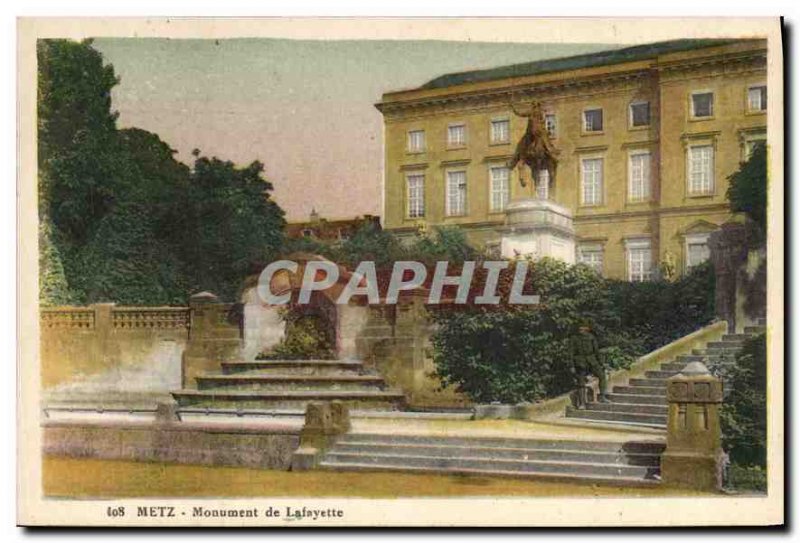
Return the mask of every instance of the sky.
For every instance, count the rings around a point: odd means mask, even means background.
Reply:
[[[358,41],[263,39],[187,40],[136,38],[103,38],[94,40],[94,46],[114,68],[121,82],[112,93],[112,107],[119,112],[118,127],[137,127],[156,133],[177,152],[178,159],[191,165],[193,148],[243,166],[257,160],[265,164],[265,176],[274,186],[273,196],[287,214],[287,221],[305,221],[312,209],[329,219],[380,213],[383,154],[382,116],[374,106],[384,92],[417,87],[441,74],[609,49],[609,45],[577,44],[491,43],[439,41]]]

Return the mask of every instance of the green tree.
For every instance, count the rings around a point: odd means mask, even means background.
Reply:
[[[755,145],[749,159],[740,165],[740,169],[729,177],[729,186],[727,192],[727,197],[733,212],[743,212],[761,228],[762,232],[766,232],[767,194],[767,148],[765,144],[761,143]]]
[[[614,313],[605,281],[587,266],[572,266],[560,261],[547,258],[530,263],[524,292],[540,294],[541,302],[538,306],[461,306],[457,308],[443,307],[433,312],[437,327],[432,339],[437,374],[445,384],[452,384],[476,401],[512,403],[535,400],[563,393],[574,387],[568,351],[568,340],[582,322],[589,320],[598,336],[601,349],[611,367],[623,367],[642,352],[641,343],[621,330],[618,316]],[[498,287],[499,292],[507,290],[513,273],[509,272]]]
[[[128,304],[184,303],[191,293],[201,289],[213,290],[227,299],[235,299],[241,281],[249,271],[265,263],[280,244],[284,222],[282,210],[268,197],[272,186],[261,177],[263,166],[256,161],[243,169],[215,158],[197,157],[193,170],[175,159],[175,151],[156,135],[137,128],[116,129],[117,114],[111,108],[111,90],[119,81],[113,69],[91,45],[91,41],[42,40],[37,43],[38,62],[40,267],[40,297],[44,303],[91,303],[105,300]]]
[[[191,290],[211,290],[225,299],[236,299],[243,280],[249,275],[260,272],[277,254],[283,244],[284,212],[268,195],[273,185],[263,178],[263,164],[257,161],[238,169],[233,163],[215,158],[198,156],[190,176],[189,187],[181,206],[185,213],[181,220],[185,221],[176,238],[184,267],[184,272],[189,278]]]
[[[731,485],[762,490],[766,490],[767,446],[767,376],[766,335],[762,334],[747,341],[740,352],[736,354],[736,364],[725,373],[726,386],[729,390],[722,407],[721,416],[723,439],[723,446],[728,453],[732,464],[729,472]]]

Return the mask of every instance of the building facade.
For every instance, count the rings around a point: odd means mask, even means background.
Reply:
[[[728,179],[757,143],[766,141],[766,40],[678,40],[578,56],[441,76],[416,89],[386,93],[376,107],[383,113],[385,128],[384,228],[401,235],[410,235],[422,225],[459,225],[476,244],[496,246],[508,203],[525,196],[551,200],[572,211],[576,236],[576,260],[591,265],[606,277],[646,280],[654,277],[665,262],[678,274],[708,258],[707,237],[723,223],[733,220],[726,197]],[[555,181],[543,170],[522,188],[518,176],[530,177],[527,168],[510,170],[506,166],[526,125],[526,118],[516,114],[534,100],[543,106],[547,129],[559,155]]]
[[[346,241],[361,228],[369,225],[377,229],[381,228],[380,217],[367,214],[362,217],[328,219],[319,215],[313,208],[307,221],[287,223],[285,230],[287,237],[291,239],[305,238],[323,242],[333,243]]]

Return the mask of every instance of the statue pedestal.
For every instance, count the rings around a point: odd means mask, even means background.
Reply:
[[[571,264],[575,264],[575,236],[572,215],[568,209],[551,201],[531,198],[512,201],[507,207],[505,225],[498,229],[500,236],[500,251],[502,257],[509,258],[530,256],[534,260],[545,257],[549,257],[561,260]]]

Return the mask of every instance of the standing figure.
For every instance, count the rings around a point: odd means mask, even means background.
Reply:
[[[512,169],[521,163],[527,164],[531,171],[531,179],[535,180],[537,172],[544,170],[548,171],[550,181],[554,183],[555,179],[557,163],[556,157],[558,153],[550,140],[545,124],[544,116],[540,103],[533,101],[529,113],[519,111],[511,104],[512,109],[516,115],[524,117],[528,119],[525,133],[517,144],[514,155],[508,163],[508,168]],[[527,186],[520,170],[520,186]]]
[[[676,259],[671,251],[667,250],[664,254],[664,258],[661,263],[660,267],[661,274],[663,279],[669,282],[673,282],[677,276],[677,272]]]
[[[569,341],[570,354],[572,369],[577,381],[577,391],[572,401],[577,409],[584,409],[589,401],[590,388],[586,385],[586,380],[589,375],[594,375],[599,380],[599,396],[598,401],[602,403],[608,403],[607,378],[596,338],[592,331],[591,326],[587,321],[579,326],[578,333],[572,336]]]

